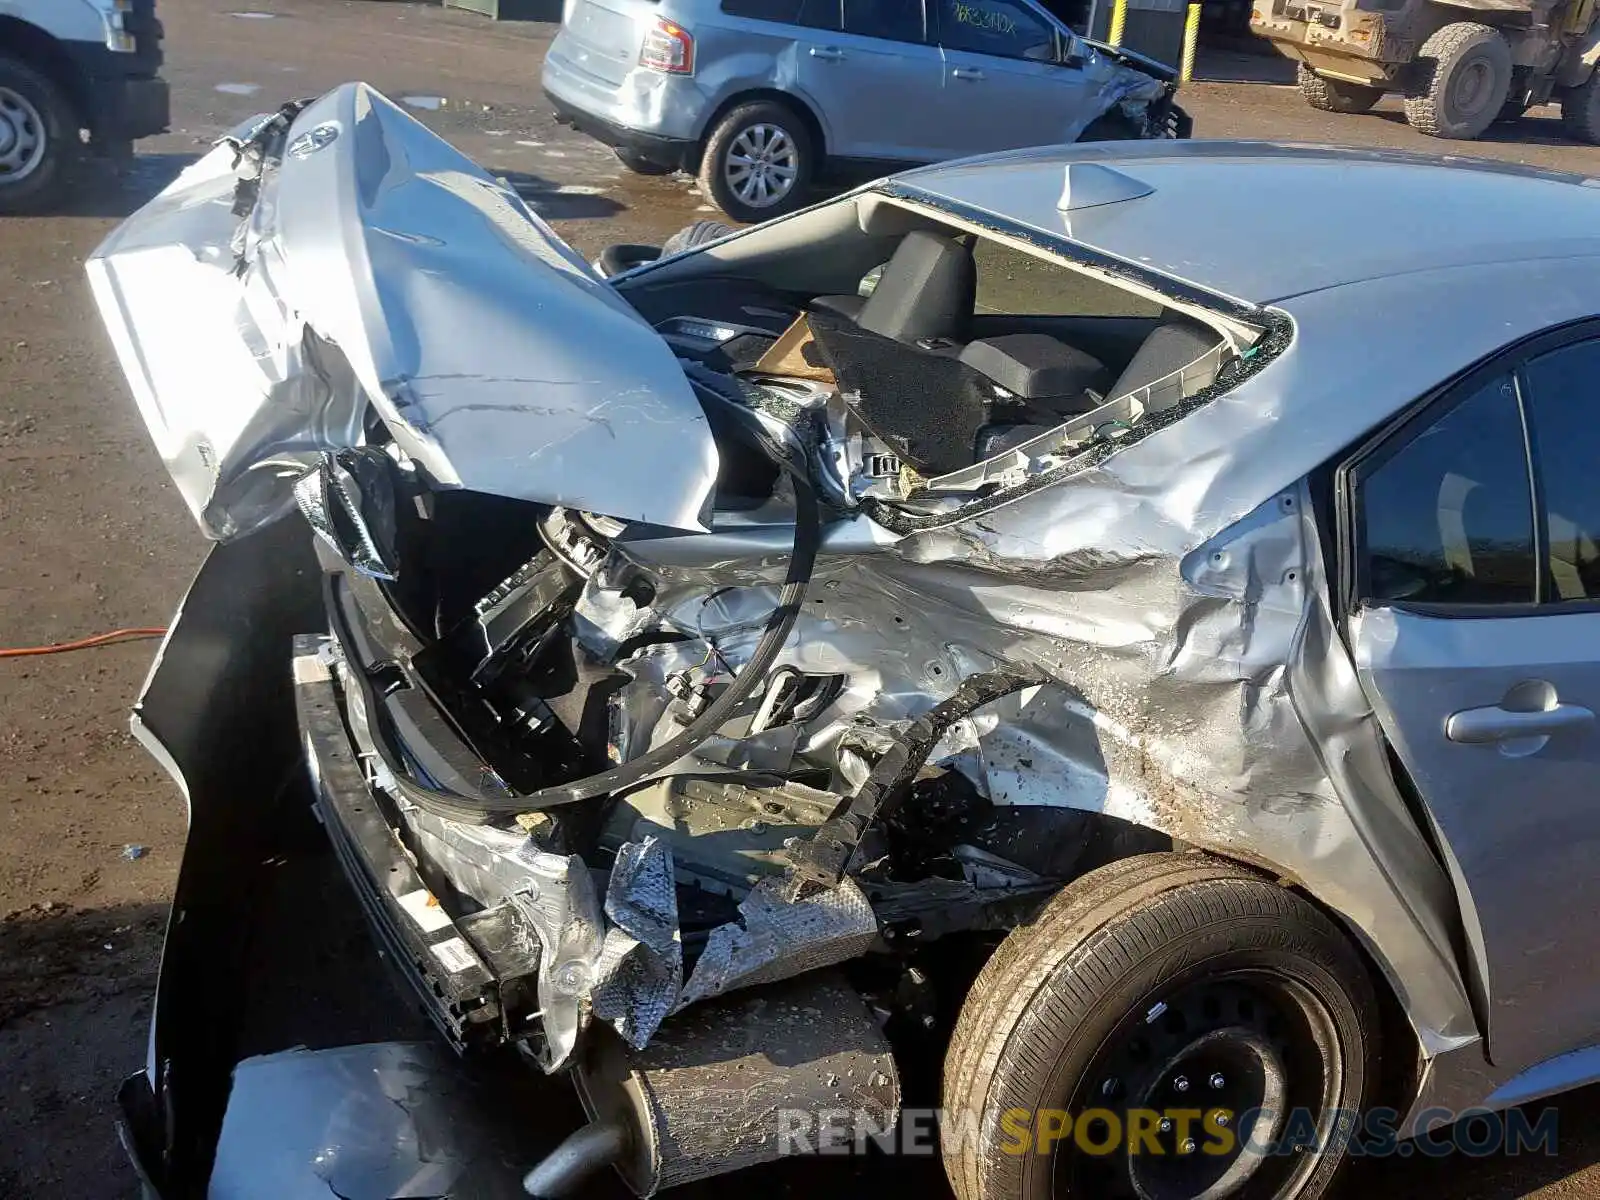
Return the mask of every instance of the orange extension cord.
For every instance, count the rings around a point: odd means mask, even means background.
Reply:
[[[168,631],[161,627],[137,627],[116,630],[72,641],[42,646],[14,648],[0,648],[0,658],[14,658],[61,653],[105,645],[120,641],[162,637]]]

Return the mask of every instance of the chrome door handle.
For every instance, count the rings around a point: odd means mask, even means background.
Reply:
[[[814,46],[809,48],[809,54],[813,57],[828,61],[838,61],[844,58],[843,51],[835,47],[822,47]]]
[[[983,72],[979,69],[974,68],[954,67],[951,73],[954,78],[966,80],[982,80],[984,76]]]
[[[1452,714],[1446,719],[1445,734],[1450,741],[1466,744],[1487,744],[1523,738],[1541,737],[1594,724],[1595,714],[1589,708],[1573,704],[1557,704],[1552,708],[1534,711],[1513,711],[1497,705],[1465,710]]]

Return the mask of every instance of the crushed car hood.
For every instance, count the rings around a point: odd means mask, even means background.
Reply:
[[[231,135],[111,234],[87,264],[94,295],[156,446],[205,533],[221,541],[241,535],[291,510],[293,482],[326,452],[382,440],[439,486],[566,506],[655,525],[702,530],[717,471],[717,452],[702,410],[669,347],[513,192],[365,84],[347,84],[304,107],[292,105]]]

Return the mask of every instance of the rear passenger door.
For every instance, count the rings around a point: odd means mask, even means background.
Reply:
[[[1347,564],[1347,633],[1362,685],[1433,825],[1458,891],[1479,992],[1488,1013],[1488,1052],[1498,1071],[1508,1075],[1600,1040],[1600,853],[1600,352],[1600,331],[1592,326],[1534,342],[1477,371],[1434,404],[1357,456],[1339,475]]]
[[[943,56],[942,86],[937,105],[937,136],[947,158],[1027,146],[1053,144],[1068,140],[1084,113],[1089,85],[1082,68],[1059,61],[1063,40],[1052,20],[1026,0],[928,0],[935,38]]]
[[[797,69],[804,91],[821,110],[829,136],[828,153],[833,156],[905,163],[930,161],[941,156],[931,140],[925,102],[939,91],[942,65],[938,50],[928,42],[922,0],[803,0],[802,23],[808,26],[798,48]]]

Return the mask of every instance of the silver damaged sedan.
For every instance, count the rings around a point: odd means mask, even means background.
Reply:
[[[152,1196],[568,1195],[585,1186],[652,1193],[739,1171],[743,1187],[799,1170],[811,1189],[929,1187],[931,1130],[957,1197],[1320,1197],[1347,1158],[1445,1140],[1468,1109],[1514,1143],[1539,1114],[1492,1115],[1600,1077],[1594,923],[1600,808],[1585,799],[1600,760],[1600,421],[1600,192],[1588,180],[1507,167],[1305,147],[1155,141],[1036,149],[916,170],[738,234],[701,225],[658,258],[604,279],[501,185],[367,86],[349,85],[244,127],[110,235],[88,264],[96,301],[156,445],[212,549],[159,652],[132,726],[184,789],[192,824],[155,1004],[148,1068],[124,1085],[125,1140]]]

